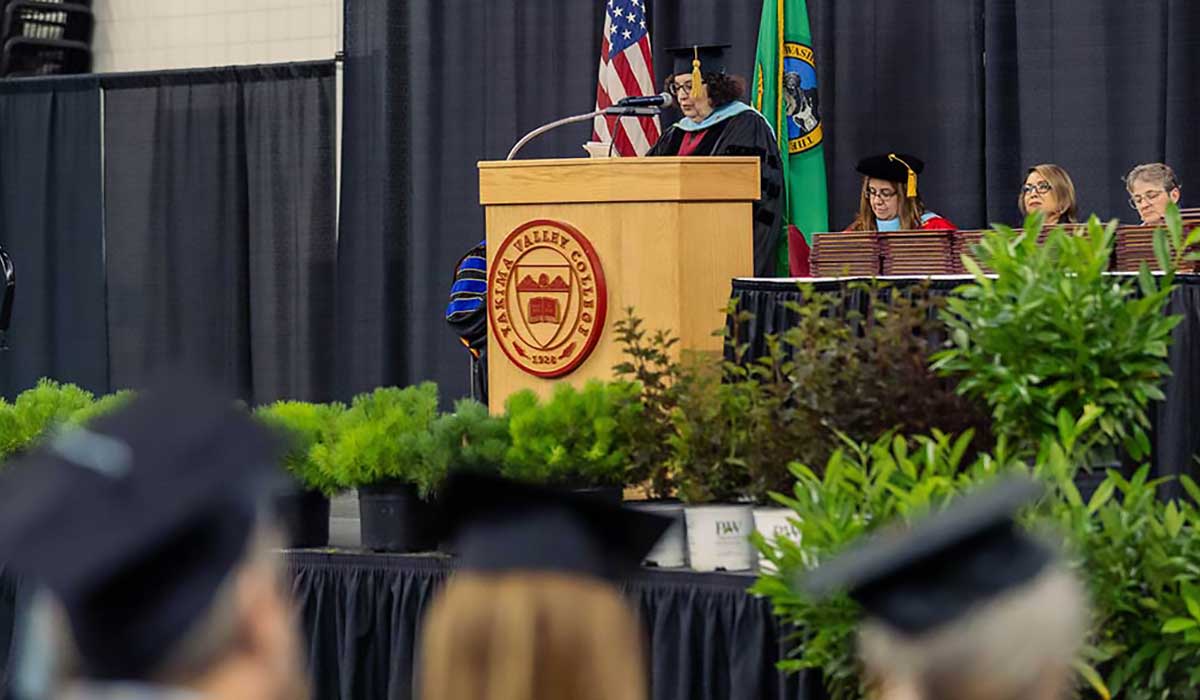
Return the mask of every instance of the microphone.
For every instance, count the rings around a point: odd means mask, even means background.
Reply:
[[[645,96],[627,97],[620,100],[615,104],[619,107],[644,107],[649,106],[666,108],[671,107],[674,103],[674,97],[670,94],[665,92],[660,94],[652,96]]]

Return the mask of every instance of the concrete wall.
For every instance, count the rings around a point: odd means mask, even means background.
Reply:
[[[95,72],[139,71],[312,60],[332,58],[342,45],[343,0],[95,0],[93,7],[97,22],[93,44]]]

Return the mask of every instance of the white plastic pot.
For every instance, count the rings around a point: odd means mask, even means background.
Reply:
[[[671,502],[626,502],[627,506],[633,509],[672,518],[675,522],[662,536],[655,547],[647,554],[644,560],[645,564],[662,568],[676,568],[685,566],[687,561],[687,545],[685,535],[685,523],[684,508],[682,504]]]
[[[795,511],[785,508],[769,508],[763,507],[754,509],[753,514],[756,531],[769,543],[773,544],[780,537],[799,543],[802,533],[789,521],[796,517]],[[759,555],[758,564],[760,570],[772,571],[776,568],[770,561]]]
[[[743,571],[751,569],[755,565],[756,553],[748,538],[754,527],[753,508],[749,505],[703,505],[685,507],[685,513],[689,560],[692,568],[698,571]]]

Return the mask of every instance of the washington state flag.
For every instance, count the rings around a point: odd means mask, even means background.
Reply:
[[[778,252],[779,274],[788,275],[790,256],[797,275],[810,275],[810,247],[813,233],[828,231],[827,187],[823,149],[823,127],[818,96],[818,81],[806,0],[764,0],[759,33],[754,79],[751,89],[755,108],[765,116],[775,131],[780,149],[784,175],[784,227]],[[795,249],[789,250],[789,240]]]

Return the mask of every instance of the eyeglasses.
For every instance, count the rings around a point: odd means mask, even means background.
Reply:
[[[1028,184],[1024,185],[1021,189],[1024,194],[1029,194],[1036,192],[1040,194],[1044,194],[1050,192],[1053,186],[1049,183],[1044,181],[1034,185]]]
[[[897,190],[887,189],[876,190],[874,187],[867,187],[867,195],[870,200],[877,197],[886,200],[891,198],[897,194]]]
[[[1131,207],[1136,210],[1140,208],[1145,203],[1152,203],[1167,192],[1163,190],[1152,190],[1140,195],[1135,195],[1130,197],[1128,201]]]
[[[690,93],[692,89],[692,82],[689,82],[681,84],[672,84],[671,89],[672,93],[677,95],[681,93]]]

